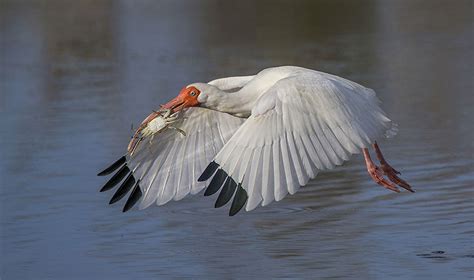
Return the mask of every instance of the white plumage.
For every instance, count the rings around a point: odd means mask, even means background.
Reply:
[[[379,137],[396,134],[396,128],[380,107],[374,91],[358,84],[334,75],[294,66],[286,66],[266,69],[253,76],[234,77],[219,79],[206,83],[197,83],[189,85],[181,92],[198,94],[195,107],[184,110],[183,118],[173,125],[187,132],[186,136],[169,129],[155,136],[153,142],[139,147],[133,156],[127,156],[127,163],[139,184],[143,196],[140,205],[141,209],[155,203],[161,205],[172,199],[179,200],[189,193],[196,194],[206,187],[206,180],[214,176],[206,193],[212,194],[223,187],[216,206],[227,202],[236,191],[232,208],[241,207],[238,196],[240,187],[245,190],[246,210],[250,211],[259,205],[265,206],[274,200],[279,201],[289,193],[293,194],[321,171],[340,165],[352,155],[363,150],[367,160],[366,151]],[[370,174],[378,183],[393,190],[385,181],[378,182],[375,177],[378,173],[370,173],[371,161],[366,164]],[[400,178],[401,182],[391,181],[411,191]],[[174,102],[183,108],[188,107],[180,100]],[[383,169],[386,162],[381,160]]]
[[[143,209],[154,203],[161,205],[166,203],[172,199],[179,200],[190,193],[195,194],[199,192],[205,187],[205,183],[196,181],[202,172],[217,153],[231,137],[245,119],[239,118],[212,110],[197,107],[187,109],[181,121],[173,124],[186,132],[186,136],[169,129],[156,136],[151,144],[139,146],[134,156],[128,158],[130,168],[134,169],[135,177],[141,180],[140,186],[143,193],[143,197],[138,208]]]
[[[303,71],[279,80],[264,92],[252,109],[252,114],[216,156],[215,161],[232,177],[237,179],[248,192],[249,197],[246,207],[247,211],[254,209],[261,201],[264,206],[274,200],[280,200],[288,193],[293,194],[310,179],[314,178],[320,170],[331,169],[349,159],[350,154],[358,153],[362,148],[366,148],[391,128],[391,122],[378,106],[378,101],[373,91],[338,77],[314,71]]]

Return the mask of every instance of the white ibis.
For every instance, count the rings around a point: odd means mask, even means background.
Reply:
[[[396,127],[381,109],[374,91],[349,80],[329,74],[294,66],[283,66],[266,69],[253,76],[228,77],[205,83],[193,83],[183,88],[178,96],[147,117],[137,131],[130,144],[126,154],[98,175],[106,175],[118,170],[100,191],[105,191],[122,182],[109,203],[114,203],[132,191],[122,211],[128,210],[139,201],[139,208],[143,209],[154,203],[162,205],[171,200],[180,200],[188,194],[195,194],[207,187],[204,195],[211,195],[221,190],[214,207],[220,207],[226,204],[233,198],[229,214],[234,215],[245,205],[246,211],[283,199],[288,193],[293,194],[321,171],[331,169],[349,159],[352,154],[363,153],[369,174],[376,183],[392,191],[399,192],[397,185],[413,193],[409,184],[397,176],[398,172],[390,166],[384,158],[376,140],[396,133]],[[369,152],[372,147],[375,151],[380,166],[371,159]]]

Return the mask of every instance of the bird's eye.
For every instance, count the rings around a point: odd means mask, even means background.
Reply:
[[[195,91],[191,91],[190,94],[190,96],[196,96],[196,92]]]

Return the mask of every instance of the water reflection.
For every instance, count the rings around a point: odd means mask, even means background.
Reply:
[[[7,1],[0,10],[3,60],[0,69],[2,146],[0,164],[1,277],[6,279],[67,278],[171,278],[175,277],[238,278],[357,278],[361,279],[414,278],[424,279],[465,278],[472,272],[473,190],[472,130],[468,123],[473,102],[472,61],[472,2],[466,1],[450,2],[448,11],[443,1],[269,1],[102,1]],[[297,194],[277,203],[229,219],[226,209],[212,209],[213,199],[198,195],[160,207],[120,214],[120,206],[107,207],[108,195],[96,193],[102,181],[93,176],[101,166],[122,152],[130,134],[129,127],[188,83],[223,76],[254,73],[262,68],[284,64],[295,64],[338,74],[373,87],[384,102],[384,107],[401,126],[400,136],[381,145],[390,160],[418,190],[416,194],[391,194],[372,184],[366,174],[360,156],[334,171],[321,174]]]

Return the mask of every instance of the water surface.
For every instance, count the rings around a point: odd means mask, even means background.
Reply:
[[[473,70],[472,1],[239,1],[223,3],[219,1],[3,1],[0,10],[1,53],[0,84],[1,133],[0,182],[0,279],[162,279],[187,277],[213,279],[319,278],[388,279],[470,279],[474,272],[474,175],[472,115],[473,101]],[[274,65],[299,65],[343,76],[375,89],[382,100],[384,109],[400,126],[399,136],[381,145],[388,159],[416,189],[417,193],[391,193],[373,183],[367,175],[361,155],[333,171],[321,174],[295,195],[263,208],[228,218],[226,209],[213,209],[214,197],[193,196],[166,205],[121,214],[121,205],[107,206],[110,193],[97,193],[105,178],[95,177],[96,172],[122,154],[130,136],[130,126],[137,123],[153,109],[175,95],[186,84],[224,76],[252,74]]]

